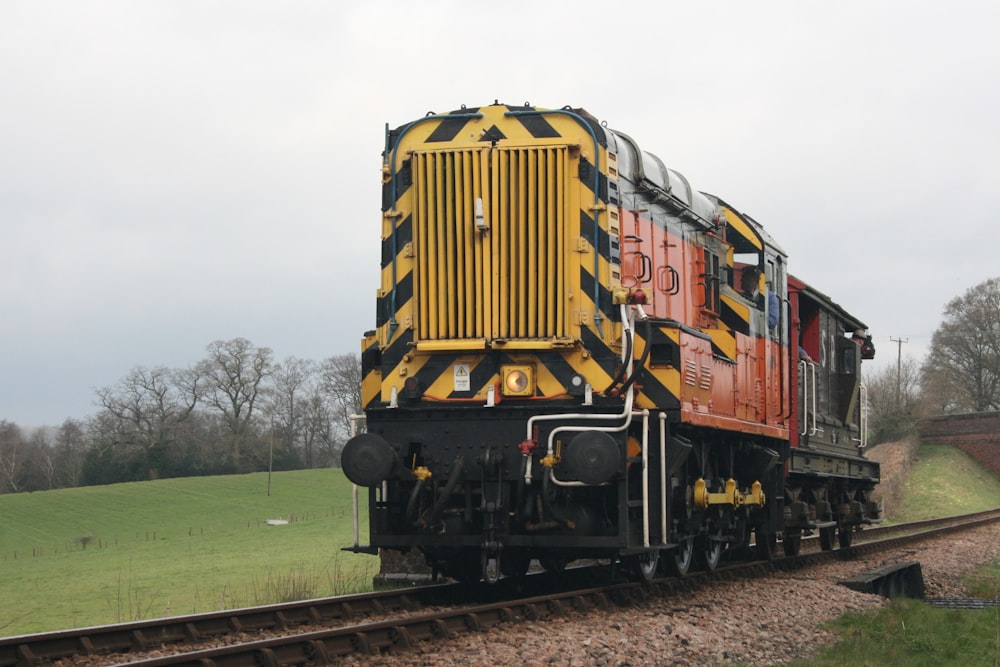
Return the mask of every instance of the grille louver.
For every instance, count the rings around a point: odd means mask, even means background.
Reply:
[[[523,149],[490,147],[450,152],[417,152],[412,155],[414,202],[415,287],[419,302],[416,326],[419,341],[461,339],[549,339],[567,337],[567,315],[565,311],[569,150],[564,146]],[[481,199],[487,231],[476,229],[476,199]]]

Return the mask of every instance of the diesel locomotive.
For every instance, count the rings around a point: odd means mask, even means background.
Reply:
[[[681,174],[584,110],[496,104],[421,117],[386,132],[382,164],[381,284],[377,292],[375,326],[362,340],[362,398],[367,430],[347,441],[341,463],[348,480],[367,491],[369,544],[344,547],[359,552],[419,550],[434,571],[465,581],[524,574],[532,560],[553,571],[576,559],[608,559],[647,579],[662,568],[681,575],[693,567],[714,569],[723,558],[771,557],[779,548],[796,555],[803,534],[817,533],[824,549],[850,545],[853,533],[881,518],[871,494],[879,480],[879,465],[864,458],[865,432],[861,361],[875,356],[867,326],[826,295],[789,273],[786,253],[756,220],[717,196],[697,191]]]

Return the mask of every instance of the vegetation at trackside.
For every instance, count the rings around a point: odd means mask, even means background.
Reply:
[[[994,667],[1000,663],[1000,606],[983,610],[956,610],[936,609],[921,601],[898,598],[877,613],[845,615],[829,624],[828,629],[840,638],[839,643],[821,650],[815,658],[795,664],[801,667],[819,667],[849,665],[877,667],[961,665],[965,667],[981,665]],[[971,512],[1000,507],[1000,480],[957,449],[945,446],[920,445],[905,484],[901,506],[893,518],[898,523],[909,521]],[[969,597],[1000,600],[1000,563],[991,563],[963,577]]]
[[[1000,480],[958,449],[943,445],[921,444],[918,449],[909,474],[905,481],[902,502],[892,518],[894,524],[943,516],[975,512],[1000,507]]]
[[[963,584],[971,597],[985,599],[1000,600],[1000,562],[994,562],[980,567],[962,577]]]
[[[813,667],[840,667],[844,665],[930,667],[945,665],[960,665],[964,667],[995,666],[1000,658],[998,631],[1000,627],[1000,607],[985,610],[963,611],[932,608],[923,602],[897,598],[877,614],[848,614],[832,622],[828,628],[842,638],[837,645],[822,650],[816,658],[795,665]]]
[[[0,496],[0,601],[0,636],[4,636],[232,608],[369,590],[378,562],[374,557],[343,552],[339,548],[353,543],[351,485],[337,468],[274,473],[268,490],[268,473],[161,480]],[[361,524],[362,540],[367,536],[367,520]],[[281,525],[268,525],[267,520],[288,521]]]

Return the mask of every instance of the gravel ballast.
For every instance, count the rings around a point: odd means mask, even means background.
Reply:
[[[410,666],[489,665],[565,666],[720,665],[734,664],[775,665],[811,655],[819,645],[835,642],[837,637],[821,628],[824,623],[848,612],[876,611],[888,601],[880,596],[855,592],[837,582],[887,563],[917,560],[921,565],[927,597],[964,597],[959,574],[1000,558],[1000,526],[993,525],[954,535],[940,537],[888,553],[832,563],[794,573],[778,572],[753,581],[719,582],[692,592],[648,601],[641,605],[570,614],[562,618],[511,622],[487,630],[437,642],[421,642],[412,650],[385,655],[348,657],[342,664],[360,666],[389,664]]]

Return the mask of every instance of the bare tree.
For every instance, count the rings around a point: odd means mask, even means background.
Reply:
[[[177,393],[176,396],[177,402],[187,414],[191,414],[202,399],[207,390],[207,381],[204,375],[205,363],[200,363],[186,369],[172,371],[172,379]]]
[[[28,464],[27,486],[31,490],[51,490],[57,486],[56,477],[57,455],[55,450],[51,445],[50,428],[37,428],[32,432],[28,442],[30,454]]]
[[[300,412],[302,419],[302,439],[306,463],[310,467],[325,467],[337,464],[336,449],[336,419],[331,403],[318,383],[313,384],[301,404]]]
[[[348,434],[350,427],[350,415],[361,412],[361,363],[360,356],[353,354],[343,354],[334,356],[324,360],[321,365],[321,372],[323,388],[332,402],[334,415],[343,434]]]
[[[51,488],[54,480],[54,461],[53,452],[50,442],[50,429],[45,427],[36,428],[25,432],[12,422],[0,421],[0,493],[5,491],[16,492],[45,490]]]
[[[82,470],[87,441],[83,423],[73,419],[66,419],[56,432],[55,446],[57,465],[58,486],[67,487],[74,487],[79,486],[82,480]]]
[[[271,348],[256,347],[246,338],[236,338],[226,341],[218,340],[208,346],[209,355],[201,367],[206,383],[206,402],[219,410],[229,431],[232,460],[235,470],[241,470],[241,450],[252,434],[258,403],[265,388],[264,381],[272,371]]]
[[[901,438],[916,427],[920,402],[919,369],[916,361],[910,356],[901,360],[899,365],[887,366],[871,373],[865,373],[865,384],[868,396],[868,432],[869,441],[874,444],[896,440]]]
[[[316,365],[314,361],[288,357],[283,362],[275,366],[272,375],[272,413],[280,434],[283,446],[290,451],[297,449],[303,429],[303,412],[301,404],[309,388],[309,384],[316,377]],[[306,448],[306,466],[312,467],[311,451]]]
[[[17,492],[21,490],[22,469],[27,452],[21,430],[15,423],[0,419],[0,493],[9,492]]]
[[[194,409],[197,400],[189,394],[185,386],[176,384],[178,373],[163,367],[152,368],[136,367],[115,386],[98,389],[97,394],[101,405],[118,423],[118,445],[137,449],[150,469],[149,477],[157,477],[157,458],[161,462],[169,453],[170,446],[175,443],[184,424]],[[149,456],[155,451],[158,457]]]
[[[944,320],[933,335],[929,353],[921,371],[924,385],[941,394],[941,404],[945,411],[983,411],[1000,409],[1000,279],[993,278],[967,290],[965,294],[950,301],[945,308]]]

